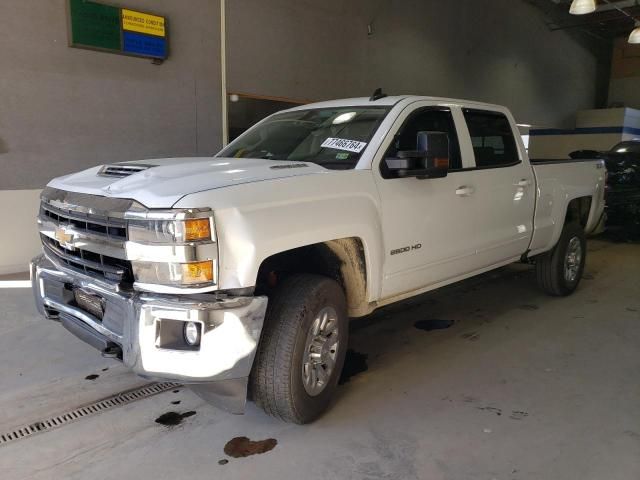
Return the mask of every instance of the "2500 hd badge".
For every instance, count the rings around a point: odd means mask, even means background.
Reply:
[[[404,253],[422,248],[422,244],[419,243],[411,246],[407,246],[402,248],[391,250],[390,255],[394,255]]]

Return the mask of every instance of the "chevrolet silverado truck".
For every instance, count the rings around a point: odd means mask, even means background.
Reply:
[[[39,312],[147,379],[167,379],[187,385],[204,398],[235,413],[242,413],[247,397],[273,416],[295,423],[311,422],[326,410],[338,383],[348,343],[348,319],[367,315],[378,308],[514,262],[534,263],[540,288],[554,296],[571,294],[580,282],[586,257],[585,235],[594,229],[603,213],[605,172],[603,160],[531,161],[527,155],[511,113],[504,107],[475,102],[427,97],[374,95],[370,98],[356,98],[305,105],[271,115],[241,135],[214,157],[154,159],[103,165],[52,180],[42,192],[38,222],[44,252],[31,262],[33,288]]]

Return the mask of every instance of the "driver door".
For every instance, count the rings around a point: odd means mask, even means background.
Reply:
[[[476,245],[473,240],[477,224],[472,206],[473,172],[462,170],[473,166],[473,159],[462,157],[456,126],[463,122],[461,112],[453,107],[419,105],[406,110],[398,119],[389,136],[382,145],[380,157],[374,164],[374,176],[380,193],[385,253],[381,299],[436,285],[464,274],[473,269]],[[385,158],[397,156],[397,151],[416,150],[418,132],[447,132],[449,140],[449,174],[442,178],[419,179],[414,177],[399,178],[392,176],[386,168]]]

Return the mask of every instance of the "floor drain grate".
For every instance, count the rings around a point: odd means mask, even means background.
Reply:
[[[0,445],[2,445],[31,436],[35,434],[52,430],[77,420],[119,407],[181,386],[180,384],[171,382],[161,382],[148,384],[141,387],[126,391],[52,417],[39,421],[34,422],[17,428],[10,432],[0,434]]]

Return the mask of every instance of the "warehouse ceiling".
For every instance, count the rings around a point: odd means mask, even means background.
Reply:
[[[625,13],[640,20],[640,0],[598,0],[598,9],[593,14],[575,16],[568,13],[572,0],[526,0],[543,10],[547,18],[547,25],[551,31],[568,30],[583,34],[593,38],[608,42],[615,38],[629,35],[634,27],[634,21]]]

